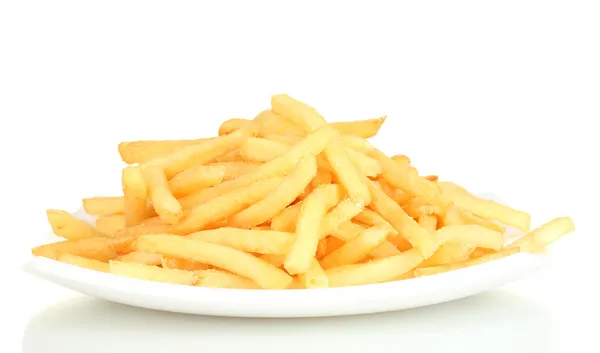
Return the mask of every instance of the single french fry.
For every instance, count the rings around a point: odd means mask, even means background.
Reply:
[[[276,114],[271,110],[265,110],[257,115],[253,120],[259,124],[258,136],[265,137],[272,135],[300,137],[304,136],[306,134],[302,129],[286,119]]]
[[[271,99],[271,110],[275,113],[287,119],[307,132],[313,131],[327,124],[324,118],[312,107],[308,106],[308,105],[285,94],[280,94],[276,95],[273,95]]]
[[[322,221],[319,239],[322,239],[334,232],[344,223],[349,221],[358,214],[364,210],[364,205],[362,200],[348,198],[339,203],[339,204],[326,214]]]
[[[344,146],[363,153],[366,153],[375,147],[365,139],[357,136],[347,135],[340,135],[339,138],[340,141]]]
[[[161,266],[164,268],[177,269],[191,271],[202,270],[206,270],[211,268],[212,266],[196,261],[180,258],[173,258],[162,256],[161,262]]]
[[[373,182],[369,180],[369,186],[372,197],[372,201],[371,208],[379,214],[395,228],[401,236],[411,243],[414,248],[418,249],[424,258],[428,258],[437,250],[437,246],[435,238],[432,234],[419,225],[415,220],[405,213],[403,209],[390,198]]]
[[[384,219],[381,215],[372,210],[367,208],[365,209],[355,216],[353,220],[364,224],[370,226],[377,226],[387,228],[392,230],[392,235],[397,235],[398,233],[389,222]]]
[[[193,285],[195,278],[193,272],[173,269],[168,269],[155,266],[150,266],[138,263],[115,261],[113,260],[109,262],[109,272],[116,275],[133,278],[158,282],[187,285]]]
[[[450,271],[473,266],[496,260],[515,254],[519,252],[519,248],[506,248],[501,251],[482,256],[477,258],[471,259],[461,262],[444,265],[429,267],[418,268],[413,271],[413,276],[418,277],[432,275]]]
[[[453,205],[448,208],[446,212],[441,219],[441,227],[464,224],[463,217],[462,219],[461,211],[457,206]]]
[[[320,261],[321,266],[325,269],[346,265],[355,264],[368,255],[382,243],[386,240],[387,236],[391,234],[390,228],[376,227],[372,227],[365,230],[357,237],[347,242],[338,249],[328,254],[322,259]]]
[[[437,228],[437,217],[433,215],[422,215],[418,220],[419,225],[431,233],[435,232]]]
[[[160,234],[146,235],[141,237],[135,242],[134,247],[138,250],[159,253],[168,256],[190,259],[217,267],[250,279],[262,288],[267,289],[284,289],[292,282],[292,278],[283,271],[273,266],[265,261],[247,253],[231,248],[198,240],[191,239],[184,237]]]
[[[243,251],[264,254],[287,254],[295,237],[293,233],[282,232],[270,230],[253,230],[225,227],[216,229],[201,231],[188,235],[189,238],[201,240],[234,248]]]
[[[330,235],[344,242],[350,241],[359,235],[366,228],[354,223],[350,221],[340,224],[338,228],[331,231]]]
[[[297,198],[316,175],[317,169],[315,157],[309,156],[301,161],[293,172],[289,174],[273,192],[265,196],[265,198],[257,202],[246,209],[235,215],[229,220],[228,224],[233,227],[244,228],[249,228],[263,223],[275,216],[293,202]]]
[[[370,138],[376,135],[381,127],[385,121],[387,117],[383,116],[375,119],[362,120],[349,122],[337,122],[330,124],[333,126],[342,134],[347,135],[351,135],[360,137],[365,138]]]
[[[395,245],[388,241],[384,241],[380,244],[374,249],[369,253],[369,256],[376,259],[384,258],[392,256],[399,255],[401,252]]]
[[[332,236],[328,236],[328,237],[324,239],[327,241],[327,253],[330,253],[338,249],[345,244],[345,242],[337,238]]]
[[[482,199],[471,194],[465,189],[453,183],[447,182],[439,182],[438,184],[446,195],[453,201],[455,205],[464,210],[468,211],[477,216],[490,220],[494,220],[514,227],[527,232],[530,230],[530,214],[513,209],[509,207],[490,200]]]
[[[123,255],[119,258],[119,261],[124,262],[130,262],[142,264],[152,266],[157,266],[161,265],[163,260],[163,256],[159,254],[137,251],[133,251],[133,252]]]
[[[412,196],[405,192],[400,189],[394,187],[389,184],[385,179],[379,178],[378,182],[384,192],[396,203],[401,206],[405,206],[412,198]]]
[[[419,267],[428,267],[448,264],[467,260],[476,247],[470,244],[457,242],[452,242],[443,245],[429,258],[424,261]]]
[[[116,232],[114,238],[114,246],[116,250],[119,254],[127,254],[133,251],[132,246],[133,242],[138,238],[143,235],[148,234],[161,233],[168,232],[172,227],[170,224],[158,223],[156,224],[143,224],[122,229]]]
[[[72,240],[97,237],[107,237],[107,235],[99,231],[95,227],[84,221],[75,217],[66,211],[50,209],[46,211],[48,221],[55,235]]]
[[[169,181],[168,184],[170,190],[174,197],[178,198],[184,196],[201,189],[213,186],[222,182],[225,174],[225,167],[220,165],[205,166],[199,165],[190,168],[178,174]]]
[[[369,157],[364,154],[351,148],[344,148],[345,152],[352,163],[360,174],[372,178],[376,177],[382,173],[382,169],[379,163],[374,159]]]
[[[207,270],[202,270],[194,271],[194,275],[197,277],[196,286],[215,288],[244,289],[259,289],[259,287],[250,279],[225,271],[214,269],[209,269]]]
[[[263,254],[258,257],[278,268],[282,267],[285,260],[286,255],[272,254]]]
[[[472,251],[475,247],[490,248],[488,249],[498,250],[502,249],[504,245],[504,238],[502,233],[477,225],[452,225],[441,228],[435,232],[435,236],[439,244],[456,243],[467,244],[473,246]]]
[[[242,162],[246,162],[246,161],[241,154],[241,152],[239,148],[226,153],[221,155],[215,158],[214,161],[217,163],[223,163]]]
[[[83,207],[86,212],[91,215],[99,216],[103,216],[115,214],[122,214],[124,211],[124,197],[93,197],[91,198],[83,198]]]
[[[237,130],[244,129],[246,130],[258,132],[258,126],[255,121],[245,119],[237,118],[233,118],[235,119],[230,119],[222,123],[218,131],[219,136],[226,135],[231,133]]]
[[[279,212],[276,216],[272,218],[271,223],[271,227],[273,230],[287,232],[294,232],[296,228],[296,221],[300,211],[303,202],[298,202],[293,205],[287,207],[283,210]]]
[[[222,221],[262,199],[282,183],[283,178],[279,177],[275,177],[270,179],[260,180],[246,187],[235,190],[206,202],[200,204],[191,209],[188,216],[183,218],[179,224],[174,227],[173,231],[178,234],[188,234],[202,229],[209,224]]]
[[[472,258],[477,258],[486,255],[490,254],[495,253],[495,251],[491,249],[481,248],[475,248],[469,257]]]
[[[333,185],[323,185],[312,192],[304,201],[298,217],[296,232],[296,237],[284,263],[284,266],[288,273],[293,274],[305,273],[311,265],[311,262],[316,253],[318,243],[321,233],[322,221],[327,211],[327,188],[334,187]]]
[[[316,259],[312,259],[310,266],[307,271],[297,276],[302,284],[303,288],[309,289],[320,288],[326,288],[329,286],[328,282],[328,278],[324,270]]]
[[[152,202],[154,208],[160,218],[172,224],[177,223],[183,216],[183,211],[181,206],[178,201],[173,195],[170,190],[164,171],[161,167],[149,166],[142,169],[142,171],[145,183],[148,187],[149,197]]]
[[[58,261],[80,267],[102,272],[108,272],[108,263],[99,261],[94,259],[91,259],[72,254],[68,253],[59,253],[57,259]]]
[[[506,228],[500,224],[482,218],[474,215],[470,212],[465,210],[461,210],[460,212],[463,222],[467,224],[473,224],[478,225],[503,233],[506,231]]]
[[[224,168],[223,181],[227,181],[235,179],[242,175],[251,171],[257,168],[262,163],[258,163],[243,161],[245,162],[230,162],[216,163],[208,164],[208,166],[215,166]]]
[[[426,203],[420,199],[416,198],[413,198],[404,205],[402,207],[405,212],[410,216],[415,219],[419,219],[421,217],[425,215],[431,215],[438,214],[439,210],[433,205]]]
[[[391,159],[403,166],[409,166],[411,163],[411,161],[409,157],[405,155],[399,154],[391,157]]]
[[[124,205],[125,225],[128,227],[140,224],[147,217],[147,202],[148,190],[140,167],[130,167],[123,168],[122,175],[122,184],[124,196]]]
[[[299,143],[305,135],[306,134],[302,131],[303,136],[295,136],[283,134],[271,134],[264,136],[265,139],[278,142],[284,143],[289,145],[293,145]]]
[[[252,134],[247,130],[243,129],[205,142],[201,144],[193,145],[175,151],[147,162],[141,166],[146,167],[152,166],[163,168],[167,179],[170,179],[183,171],[195,165],[200,165],[208,163],[214,160],[219,156],[223,155],[238,148]]]
[[[118,255],[112,242],[112,240],[105,237],[95,237],[93,238],[85,238],[74,240],[66,240],[39,246],[32,249],[32,255],[37,256],[45,257],[56,260],[61,253],[68,253],[79,256],[104,262],[114,259]]]
[[[110,237],[114,237],[115,233],[119,230],[125,228],[125,218],[123,214],[113,214],[109,215],[100,217],[96,220],[96,229]]]
[[[123,142],[118,145],[118,151],[123,161],[128,164],[143,163],[186,147],[193,145],[203,144],[213,138],[201,138],[203,139],[183,140],[148,140]]]
[[[245,160],[255,162],[267,162],[287,152],[292,146],[284,143],[261,138],[249,138],[244,142],[240,148],[240,154]]]
[[[552,220],[546,223],[512,243],[507,247],[512,248],[517,248],[524,252],[529,252],[533,253],[538,251],[548,245],[554,242],[566,234],[573,232],[575,229],[574,223],[570,217],[560,217]]]
[[[330,165],[337,180],[346,190],[351,198],[362,201],[366,207],[371,201],[371,196],[368,187],[365,182],[365,178],[359,174],[357,170],[350,160],[343,146],[339,142],[339,141],[335,139],[325,148],[324,153],[326,158]]]
[[[422,262],[423,258],[417,249],[412,249],[398,255],[370,261],[367,263],[342,266],[329,269],[325,271],[328,277],[330,287],[354,286],[379,283],[391,281],[400,276],[412,270]]]

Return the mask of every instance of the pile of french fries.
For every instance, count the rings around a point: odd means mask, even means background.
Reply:
[[[122,171],[123,196],[85,198],[82,203],[86,213],[98,217],[94,226],[64,211],[47,210],[48,219],[54,233],[66,240],[33,248],[32,254],[90,269],[138,279],[196,286],[243,289],[310,289],[362,285],[403,280],[469,267],[522,252],[535,252],[575,229],[570,217],[558,218],[530,231],[530,214],[473,195],[459,185],[419,174],[405,155],[387,156],[366,140],[376,135],[386,118],[330,124],[313,108],[287,95],[272,96],[270,109],[262,112],[253,119],[231,119],[221,124],[217,137],[193,140],[148,141],[122,142],[118,148],[122,160],[128,164]],[[508,245],[504,238],[505,226],[517,228],[526,234]]]

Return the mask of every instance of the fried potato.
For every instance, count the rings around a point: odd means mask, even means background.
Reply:
[[[167,232],[173,228],[170,224],[159,223],[157,224],[143,224],[122,229],[116,232],[113,240],[114,246],[116,250],[119,254],[127,254],[133,251],[132,246],[133,242],[138,238],[143,235],[147,234],[162,233]]]
[[[111,239],[103,237],[95,237],[91,238],[85,238],[74,240],[68,240],[42,245],[32,249],[32,254],[35,256],[45,257],[56,260],[61,253],[68,253],[79,256],[104,262],[106,262],[118,256]]]
[[[230,162],[216,163],[208,164],[208,166],[215,166],[224,168],[223,181],[228,181],[236,179],[240,176],[249,172],[257,168],[261,163],[248,162],[244,161],[245,162]]]
[[[455,225],[453,226],[446,226],[436,231],[435,236],[439,244],[452,243],[458,243],[471,245],[475,248],[476,247],[486,248],[496,250],[502,249],[504,245],[504,238],[502,233],[491,230],[487,228],[476,225]]]
[[[507,247],[512,248],[519,248],[521,251],[533,253],[554,242],[566,234],[574,231],[575,229],[574,223],[570,217],[561,217],[553,220],[535,229],[531,232],[512,243]]]
[[[251,131],[255,131],[254,134],[258,133],[259,126],[257,125],[255,121],[245,119],[235,118],[223,122],[219,128],[218,132],[219,136],[226,135],[241,129]]]
[[[119,259],[119,261],[124,262],[130,262],[142,264],[152,266],[157,266],[161,265],[163,260],[163,256],[159,254],[138,251],[134,251],[130,253],[123,255]]]
[[[216,229],[201,231],[188,235],[189,238],[201,240],[234,248],[243,251],[264,254],[287,254],[294,239],[295,235],[291,233],[268,230],[251,230],[226,227]]]
[[[124,198],[124,205],[125,225],[128,227],[140,224],[147,217],[147,204],[148,190],[142,171],[141,167],[125,167],[122,172],[122,183]]]
[[[83,198],[83,207],[86,212],[91,215],[99,216],[103,216],[115,214],[122,214],[124,211],[124,197],[93,197],[91,198]]]
[[[368,255],[384,241],[391,232],[390,228],[372,227],[365,230],[357,237],[347,242],[336,250],[328,254],[322,259],[320,261],[321,266],[325,269],[346,265],[355,264]]]
[[[183,211],[181,206],[177,200],[170,191],[164,171],[161,167],[149,166],[142,169],[144,180],[148,188],[149,197],[155,210],[161,219],[172,224],[177,223],[183,216]]]
[[[161,266],[164,268],[176,269],[189,271],[206,270],[210,269],[212,266],[196,261],[180,258],[173,258],[162,256],[161,261]]]
[[[367,208],[362,211],[354,217],[354,221],[360,222],[366,225],[371,226],[377,226],[390,229],[392,231],[391,235],[396,235],[398,234],[391,224],[382,217],[377,213]]]
[[[339,225],[339,227],[331,232],[330,235],[344,242],[349,241],[357,237],[365,228],[360,225],[354,223],[350,221],[348,221]]]
[[[362,200],[347,198],[326,214],[322,221],[319,239],[322,239],[336,230],[344,223],[350,220],[365,209]]]
[[[424,215],[420,217],[419,217],[418,221],[419,225],[431,233],[436,231],[437,227],[437,220],[436,216],[432,215]]]
[[[302,202],[298,202],[293,205],[287,207],[283,210],[279,212],[276,216],[272,218],[271,227],[273,230],[287,232],[294,232],[296,228],[296,221],[298,217],[302,204]]]
[[[335,127],[342,134],[347,135],[351,135],[360,137],[365,138],[369,138],[375,136],[378,132],[385,121],[387,117],[385,116],[378,118],[358,121],[346,122],[338,122],[330,124]]]
[[[375,147],[365,139],[357,136],[345,135],[340,135],[339,138],[340,142],[346,147],[355,150],[359,152],[366,153]]]
[[[270,254],[263,254],[258,257],[278,268],[282,267],[285,260],[286,255]]]
[[[344,148],[345,151],[348,157],[359,173],[360,174],[371,178],[375,178],[382,173],[382,169],[379,163],[375,160],[367,156],[363,153],[357,151],[351,148]]]
[[[506,231],[505,227],[497,223],[478,217],[474,215],[469,211],[461,210],[461,218],[465,224],[473,224],[478,225],[503,233]]]
[[[215,165],[207,166],[197,165],[186,170],[178,174],[169,181],[168,184],[169,189],[174,197],[178,198],[189,194],[193,192],[219,184],[223,181],[225,174],[226,167],[221,165]]]
[[[259,138],[249,138],[244,142],[240,148],[240,154],[245,160],[255,162],[267,162],[287,152],[292,146],[281,142],[280,142]]]
[[[94,259],[91,259],[68,253],[60,253],[57,257],[58,261],[80,267],[102,272],[108,272],[109,267],[108,263],[99,261]]]
[[[307,271],[303,273],[298,275],[298,278],[301,283],[303,288],[309,289],[320,288],[327,288],[329,285],[328,277],[318,261],[314,257],[311,262],[310,266]]]
[[[369,256],[376,259],[384,258],[392,256],[399,255],[401,252],[395,245],[388,241],[384,241],[380,244],[369,253]]]
[[[173,269],[168,269],[155,266],[150,266],[138,263],[114,261],[113,260],[109,262],[109,271],[113,274],[133,278],[158,282],[187,285],[193,285],[195,280],[194,273],[190,271],[185,271]]]
[[[350,160],[345,150],[338,140],[334,140],[325,148],[324,153],[326,158],[330,165],[337,180],[346,190],[351,198],[362,201],[366,207],[371,201],[371,196],[367,185],[366,184],[364,176],[361,176]]]
[[[114,237],[115,233],[121,229],[125,228],[125,219],[124,215],[120,214],[112,214],[114,215],[109,215],[101,217],[96,220],[96,229],[110,237]]]
[[[183,140],[147,140],[123,142],[118,145],[118,151],[123,161],[128,164],[143,163],[178,150],[189,146],[202,144],[214,138],[201,138],[203,139]]]
[[[305,131],[298,126],[284,118],[276,114],[271,110],[265,110],[257,115],[253,120],[258,123],[259,127],[258,136],[263,137],[278,135],[281,136],[290,136],[301,137],[305,135]]]
[[[197,280],[195,285],[204,287],[217,288],[244,289],[259,289],[259,287],[250,279],[225,271],[214,269],[204,270],[194,271],[194,275],[196,276]]]
[[[390,185],[385,179],[379,178],[378,182],[382,190],[396,203],[401,206],[405,206],[412,198],[409,194],[405,192]]]
[[[496,260],[518,253],[520,249],[514,248],[508,248],[501,251],[486,255],[473,259],[461,262],[444,265],[429,267],[418,268],[413,271],[413,276],[418,277],[437,274],[454,270],[468,267],[477,265]]]
[[[287,119],[307,132],[313,131],[327,124],[324,118],[312,107],[285,94],[280,94],[276,95],[273,95],[271,99],[271,110],[275,113]]]
[[[54,233],[58,236],[68,239],[73,240],[85,238],[102,237],[107,237],[107,235],[101,232],[88,223],[75,217],[66,211],[58,210],[46,210],[47,218],[51,226]]]

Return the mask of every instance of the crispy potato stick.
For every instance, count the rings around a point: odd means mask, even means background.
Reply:
[[[322,239],[336,230],[344,223],[350,220],[365,209],[362,200],[347,198],[326,214],[322,221],[319,239]]]
[[[345,148],[346,153],[348,157],[359,173],[368,177],[372,178],[376,177],[382,173],[382,169],[379,163],[375,160],[367,156],[363,153],[357,151],[351,148]]]
[[[420,199],[416,198],[413,198],[404,205],[402,207],[405,212],[410,216],[416,219],[420,218],[422,216],[427,215],[431,215],[439,213],[439,210],[435,206],[426,203]]]
[[[201,240],[234,248],[243,251],[264,254],[287,254],[295,237],[293,233],[282,232],[270,230],[250,230],[226,227],[216,229],[201,231],[188,235],[189,238]]]
[[[206,202],[200,204],[191,209],[189,215],[183,218],[179,224],[174,227],[174,231],[178,234],[188,234],[202,229],[207,225],[224,220],[236,213],[259,201],[267,195],[282,183],[283,178],[279,177],[269,179],[260,180],[246,187],[235,190]]]
[[[264,223],[275,216],[289,205],[300,195],[315,176],[317,171],[316,160],[314,156],[310,156],[301,160],[296,169],[286,177],[277,188],[263,199],[232,217],[228,223],[231,227],[248,228]]]
[[[245,162],[231,162],[215,163],[207,165],[209,166],[215,166],[224,168],[223,181],[227,181],[235,179],[242,175],[251,171],[257,168],[262,163],[257,163],[249,162],[243,161]]]
[[[340,135],[339,138],[340,142],[346,147],[364,153],[366,153],[375,147],[365,139],[360,137],[348,135]]]
[[[276,267],[280,268],[282,267],[286,257],[285,255],[269,254],[264,254],[259,256],[259,258],[260,258]]]
[[[204,139],[184,140],[147,140],[127,142],[123,142],[118,145],[118,150],[123,161],[128,164],[143,163],[186,147],[193,145],[203,144],[205,142],[213,138],[202,138]]]
[[[378,182],[384,192],[395,202],[399,205],[402,206],[406,205],[412,198],[409,194],[399,189],[395,188],[388,183],[385,179],[379,178]]]
[[[377,213],[370,209],[365,209],[354,217],[354,220],[362,223],[369,226],[377,226],[387,228],[392,230],[392,233],[389,235],[396,235],[398,234],[391,224],[382,217]]]
[[[125,225],[129,227],[140,224],[147,217],[147,197],[148,193],[147,186],[144,179],[141,167],[125,167],[122,172],[122,184],[124,196],[124,205]]]
[[[418,221],[419,225],[428,231],[432,233],[436,231],[437,227],[437,220],[436,216],[432,215],[424,215],[420,217],[419,217]]]
[[[273,230],[287,232],[294,232],[296,228],[296,221],[300,211],[303,202],[297,202],[296,204],[289,206],[277,214],[271,221],[271,227]]]
[[[431,275],[468,267],[477,265],[492,261],[518,253],[520,249],[514,248],[508,248],[501,251],[486,255],[473,259],[461,262],[444,265],[429,267],[418,268],[413,271],[413,275],[416,277]]]
[[[275,113],[287,119],[307,132],[313,131],[327,124],[324,118],[312,107],[285,94],[280,94],[276,95],[273,95],[271,99],[271,110]]]
[[[252,171],[242,175],[236,179],[223,183],[189,196],[190,200],[185,203],[195,202],[200,203],[205,202],[233,190],[250,185],[258,180],[266,179],[278,176],[284,175],[295,168],[302,158],[308,155],[316,156],[320,153],[336,134],[335,130],[329,126],[325,126],[306,136],[302,141],[295,145],[286,153],[268,162],[261,165]]]
[[[145,183],[148,187],[149,196],[155,210],[161,219],[173,224],[177,223],[183,216],[183,210],[177,199],[173,196],[169,188],[163,168],[153,166],[149,166],[142,169]]]
[[[474,224],[478,225],[503,233],[507,230],[505,227],[497,223],[483,219],[474,215],[470,211],[461,210],[460,212],[463,222],[467,224]]]
[[[366,139],[375,136],[385,121],[387,117],[385,116],[379,118],[373,119],[364,120],[348,122],[338,122],[330,124],[335,127],[342,134],[347,135],[351,135],[361,137]]]
[[[120,230],[115,233],[114,240],[114,246],[116,250],[120,254],[126,254],[132,251],[132,245],[135,240],[141,236],[147,234],[162,233],[167,232],[173,227],[169,224],[158,223],[160,224],[144,224],[125,228]]]
[[[58,261],[80,267],[102,272],[108,272],[108,267],[109,269],[108,263],[99,261],[94,259],[91,259],[68,253],[59,253],[57,259]]]
[[[220,156],[217,157],[213,160],[217,163],[221,163],[242,162],[246,162],[242,156],[239,148],[234,150]]]
[[[438,249],[434,235],[423,228],[417,222],[404,212],[404,210],[390,198],[373,182],[369,180],[369,186],[372,196],[372,200],[371,208],[379,214],[395,228],[401,236],[411,243],[414,248],[418,249],[424,259],[429,257]]]
[[[388,241],[383,241],[383,242],[369,253],[369,256],[376,259],[390,257],[390,256],[394,256],[400,254],[401,252],[395,245]]]
[[[178,236],[168,235],[155,235],[144,235],[135,242],[134,247],[138,250],[159,253],[167,256],[191,259],[203,263],[209,264],[250,279],[262,288],[267,289],[284,289],[292,282],[292,278],[283,271],[262,260],[247,253],[231,248],[198,240]]]
[[[332,236],[328,236],[328,237],[324,239],[327,241],[327,252],[330,253],[338,249],[345,244],[345,242],[339,239]]]
[[[302,287],[307,289],[322,288],[326,288],[329,286],[328,282],[328,278],[325,272],[318,261],[315,259],[313,259],[310,266],[306,272],[298,275],[298,280],[302,283]]]
[[[159,254],[138,251],[134,251],[119,258],[119,261],[124,262],[129,262],[138,263],[151,266],[157,266],[161,265],[163,260],[163,256]]]
[[[470,254],[470,258],[477,258],[486,255],[490,254],[495,253],[495,251],[491,249],[481,248],[477,248]]]
[[[271,110],[265,110],[257,115],[253,120],[259,124],[258,136],[263,137],[274,135],[284,136],[288,135],[300,137],[304,136],[306,134],[302,129],[286,119],[276,114]]]
[[[265,138],[265,139],[278,142],[284,143],[289,145],[293,145],[298,143],[302,140],[302,136],[280,135],[282,134],[271,134],[263,137]],[[305,134],[304,132],[301,133]]]
[[[396,248],[402,252],[409,250],[413,248],[413,245],[403,237],[399,236],[390,236],[389,238],[388,236],[388,241],[393,244]]]
[[[114,214],[120,214],[124,212],[124,201],[123,197],[94,197],[90,198],[83,198],[83,207],[86,212],[91,215],[104,216]]]
[[[194,273],[190,271],[185,271],[173,269],[167,269],[155,266],[150,266],[138,263],[115,261],[113,260],[109,262],[109,269],[110,273],[121,276],[158,282],[187,285],[193,285],[195,280]]]
[[[464,224],[463,217],[462,219],[461,211],[457,206],[453,205],[448,208],[446,212],[443,216],[442,219],[442,223],[441,227]]]
[[[237,130],[243,129],[251,131],[255,131],[255,135],[258,131],[258,127],[255,121],[245,119],[235,118],[223,122],[219,128],[218,132],[219,136],[226,135],[231,133]]]
[[[194,275],[197,277],[196,286],[200,286],[214,288],[246,289],[259,289],[259,287],[250,279],[228,272],[215,269],[204,270],[194,271]]]
[[[86,238],[75,240],[69,240],[52,243],[39,246],[32,249],[32,254],[35,256],[41,256],[56,260],[59,254],[64,253],[68,253],[79,256],[100,261],[105,262],[114,258],[118,255],[112,243],[112,240],[104,237],[97,237],[93,238]]]
[[[442,265],[451,263],[455,262],[459,262],[467,260],[476,247],[472,245],[458,242],[452,242],[443,245],[429,258],[424,261],[419,267],[428,267]]]
[[[292,146],[284,143],[260,138],[249,138],[244,142],[240,148],[240,153],[243,158],[248,161],[259,162],[267,162],[287,152]]]
[[[125,228],[125,220],[124,215],[120,214],[115,214],[101,217],[96,220],[96,229],[110,237],[114,237],[115,233],[119,230]]]
[[[330,235],[342,241],[346,242],[351,240],[358,236],[366,228],[354,223],[350,221],[348,221],[339,225],[338,229],[333,230]]]
[[[363,201],[364,205],[367,206],[371,201],[371,196],[368,187],[365,182],[365,178],[360,175],[350,160],[342,145],[340,145],[338,140],[335,139],[325,148],[324,153],[326,158],[330,165],[337,180],[347,191],[350,197],[354,199]]]
[[[531,232],[512,243],[507,247],[512,248],[519,248],[521,251],[534,253],[559,239],[564,235],[574,231],[575,229],[572,219],[568,217],[564,217],[560,218],[557,218],[537,228]]]
[[[391,232],[389,228],[372,227],[365,230],[357,237],[347,242],[338,249],[330,253],[322,259],[320,261],[321,266],[325,269],[346,265],[355,264],[368,255],[384,241]]]
[[[380,162],[383,170],[383,178],[392,186],[400,189],[415,197],[419,198],[426,203],[436,206],[440,211],[442,215],[449,206],[450,202],[444,195],[439,185],[424,178],[418,175],[417,170],[409,165],[403,165],[391,159],[377,149],[373,149],[367,154],[371,157],[374,158]]]
[[[491,200],[487,200],[476,197],[463,188],[453,183],[447,182],[438,182],[444,193],[460,208],[470,212],[477,216],[490,220],[494,220],[514,227],[527,232],[530,230],[530,215],[524,212],[516,210],[504,205],[502,205]]]
[[[225,173],[225,167],[221,165],[217,165],[205,166],[199,165],[190,168],[178,174],[169,181],[168,185],[173,195],[177,198],[187,195],[198,190],[219,184],[223,180]]]
[[[397,255],[381,259],[373,260],[367,263],[342,266],[332,268],[326,271],[329,281],[330,287],[352,286],[379,283],[390,281],[412,270],[422,262],[423,258],[417,249],[412,249]]]
[[[73,240],[77,239],[97,237],[107,237],[107,235],[101,232],[88,223],[75,217],[66,211],[50,209],[46,211],[48,221],[51,226],[53,231],[56,235],[64,238]]]
[[[284,266],[288,273],[293,274],[305,273],[309,268],[316,252],[321,233],[322,221],[327,211],[327,188],[335,186],[323,185],[312,192],[304,201],[298,217],[296,232],[296,237],[284,263]]]
[[[167,268],[185,270],[189,271],[204,270],[210,269],[212,266],[196,261],[186,259],[178,258],[171,258],[163,256],[161,262],[162,268]]]
[[[478,225],[453,225],[451,226],[446,226],[436,231],[435,234],[439,244],[454,243],[468,244],[473,246],[472,250],[476,247],[489,248],[487,249],[499,250],[503,248],[504,242],[503,234]]]
[[[143,164],[143,168],[151,166],[164,168],[167,179],[171,178],[185,170],[195,165],[205,164],[214,160],[219,156],[223,155],[240,147],[241,145],[251,134],[248,130],[238,130],[232,133],[203,143],[186,147],[175,151],[147,162]]]
[[[410,158],[404,155],[400,154],[390,157],[390,158],[399,164],[405,166],[407,166],[411,164],[411,162]]]

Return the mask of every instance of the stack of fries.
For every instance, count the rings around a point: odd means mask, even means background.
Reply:
[[[122,171],[123,196],[87,198],[82,201],[86,212],[97,217],[95,227],[64,211],[47,210],[48,219],[55,234],[67,240],[33,248],[33,254],[94,270],[146,280],[210,287],[245,289],[307,289],[362,285],[401,280],[468,267],[521,252],[536,252],[575,228],[569,217],[555,219],[530,232],[530,214],[473,195],[457,184],[438,180],[438,176],[421,176],[405,155],[387,156],[368,142],[382,127],[386,117],[354,122],[328,123],[315,109],[287,95],[273,95],[270,109],[262,112],[252,120],[232,119],[221,124],[217,137],[193,140],[123,142],[118,146],[121,157],[128,165]],[[504,244],[505,225],[516,228],[527,234],[511,244]]]

